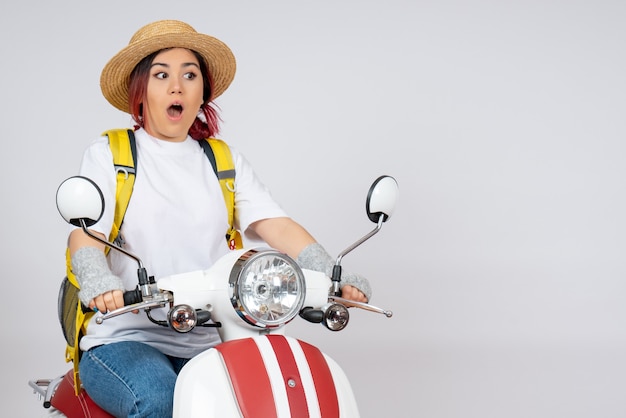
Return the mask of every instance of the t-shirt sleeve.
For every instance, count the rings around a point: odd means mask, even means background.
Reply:
[[[108,142],[108,138],[105,136],[95,139],[84,151],[79,170],[79,175],[90,179],[99,187],[102,193],[104,202],[104,210],[101,219],[88,229],[103,233],[106,237],[110,233],[113,222],[115,206],[116,180],[116,175],[111,152]]]
[[[245,232],[252,223],[264,219],[282,217],[288,216],[281,206],[273,198],[270,191],[255,173],[250,163],[245,158],[236,148],[231,147],[231,151],[235,165],[236,173],[235,185],[236,189],[235,196],[235,226],[240,230]]]

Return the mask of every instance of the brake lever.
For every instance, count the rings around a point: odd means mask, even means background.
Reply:
[[[393,313],[392,311],[382,309],[367,303],[354,301],[348,299],[333,295],[329,295],[329,300],[341,303],[346,305],[350,305],[366,310],[377,313],[383,314],[388,318],[392,317]]]
[[[153,297],[149,300],[125,306],[103,314],[100,316],[96,317],[96,324],[102,324],[104,320],[105,320],[124,314],[131,312],[135,310],[147,309],[156,308],[160,308],[164,307],[170,303],[171,296],[165,294],[157,295]]]

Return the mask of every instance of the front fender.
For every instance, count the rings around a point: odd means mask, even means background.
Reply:
[[[346,375],[336,362],[313,346],[296,339],[279,335],[268,335],[231,341],[219,345],[202,353],[187,363],[178,376],[174,397],[174,417],[237,417],[264,418],[289,416],[328,417],[358,417],[359,413],[352,389]]]

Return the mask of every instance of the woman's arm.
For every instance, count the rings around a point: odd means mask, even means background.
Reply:
[[[254,223],[250,226],[258,236],[271,247],[285,253],[295,259],[306,246],[316,242],[314,238],[299,224],[287,217],[281,217],[277,218],[270,218],[261,220]]]
[[[113,275],[109,269],[104,252],[105,246],[87,235],[80,229],[75,229],[70,234],[68,243],[72,262],[72,270],[75,274],[81,288],[79,296],[84,305],[92,309],[96,308],[102,312],[107,312],[124,306],[122,282],[117,276]],[[92,231],[91,232],[105,240],[104,234]]]
[[[302,226],[288,217],[262,219],[249,226],[271,247],[288,255],[293,258],[298,260],[302,267],[322,272],[330,276],[334,263],[332,257],[319,245],[311,234]],[[347,299],[363,302],[367,302],[371,291],[368,281],[361,276],[346,274],[342,283],[342,296]],[[308,255],[299,258],[304,251]],[[303,266],[302,260],[306,260]]]
[[[94,239],[90,237],[81,229],[75,229],[70,233],[68,243],[70,251],[70,255],[74,255],[75,252],[82,247],[88,247],[86,246],[94,247],[98,248],[104,252],[105,246],[99,242]],[[106,238],[104,234],[90,230],[91,233],[105,240]]]

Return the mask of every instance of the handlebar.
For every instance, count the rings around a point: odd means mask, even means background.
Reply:
[[[169,305],[171,299],[171,295],[164,293],[156,294],[148,299],[142,301],[141,291],[138,288],[132,291],[128,291],[124,293],[124,300],[125,306],[103,314],[100,316],[96,317],[96,324],[102,324],[104,320],[134,311],[144,309],[161,308]],[[138,302],[134,302],[138,296]],[[133,303],[126,304],[131,301]]]

